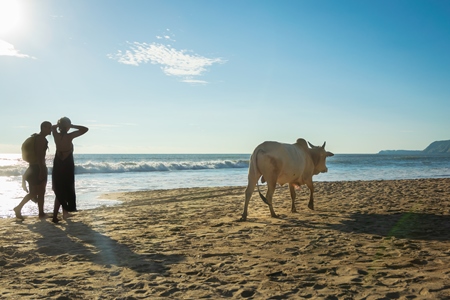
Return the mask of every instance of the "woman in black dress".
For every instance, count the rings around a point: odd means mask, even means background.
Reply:
[[[71,124],[70,118],[64,117],[57,121],[57,124],[52,126],[52,132],[56,146],[56,150],[52,173],[52,186],[55,193],[54,213],[52,221],[57,224],[58,220],[57,216],[61,205],[63,208],[63,218],[68,218],[68,212],[77,211],[76,205],[75,182],[75,168],[73,154],[73,139],[78,137],[84,134],[88,131],[87,127]],[[76,129],[73,131],[69,132],[70,129]]]

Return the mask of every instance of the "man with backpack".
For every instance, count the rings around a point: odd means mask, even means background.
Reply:
[[[52,124],[45,120],[41,125],[39,134],[34,134],[25,141],[22,146],[22,158],[30,164],[24,175],[24,179],[28,182],[29,188],[29,192],[23,199],[19,205],[14,208],[14,211],[17,218],[23,220],[23,217],[21,213],[22,208],[29,200],[33,199],[37,200],[40,218],[45,218],[44,207],[44,197],[46,189],[48,171],[46,165],[45,158],[48,147],[48,142],[46,138],[51,132]]]

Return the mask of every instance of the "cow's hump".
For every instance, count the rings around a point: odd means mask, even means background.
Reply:
[[[302,139],[304,138],[299,138],[298,140],[297,138],[296,145],[299,147],[305,150],[306,151],[308,150],[308,146],[306,140]]]

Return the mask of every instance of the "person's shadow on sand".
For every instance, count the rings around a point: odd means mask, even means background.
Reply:
[[[180,262],[185,258],[180,255],[148,254],[139,254],[132,251],[129,247],[114,240],[109,237],[94,230],[82,222],[76,222],[68,221],[64,227],[54,225],[48,222],[43,221],[28,225],[30,230],[40,234],[42,237],[37,242],[37,251],[48,256],[62,256],[59,258],[64,259],[64,256],[70,255],[70,259],[74,261],[90,261],[93,263],[101,265],[114,265],[120,267],[126,267],[140,273],[164,273],[166,269],[166,265]]]

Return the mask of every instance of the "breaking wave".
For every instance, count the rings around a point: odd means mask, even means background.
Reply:
[[[198,170],[217,169],[244,168],[248,168],[249,162],[244,160],[232,161],[227,160],[223,161],[210,161],[188,162],[139,162],[95,163],[89,162],[84,164],[76,165],[75,171],[77,174],[98,173],[114,173],[137,172],[157,172],[180,171]]]
[[[116,173],[139,172],[158,172],[181,171],[198,170],[219,169],[248,168],[249,164],[248,160],[225,160],[221,161],[199,161],[195,162],[191,161],[183,162],[151,162],[147,161],[137,162],[94,162],[90,161],[78,164],[76,161],[75,170],[75,174],[99,174]],[[0,167],[0,176],[19,176],[23,174],[27,166],[28,165],[22,164],[21,165],[9,166],[4,166]],[[52,169],[51,164],[48,167],[49,174],[51,174]]]

